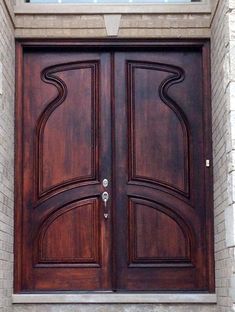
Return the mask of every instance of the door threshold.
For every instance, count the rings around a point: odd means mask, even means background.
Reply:
[[[145,303],[154,304],[152,303],[161,304],[177,304],[181,303],[196,304],[216,304],[216,294],[200,293],[120,293],[109,291],[102,292],[78,293],[68,293],[26,294],[13,294],[12,299],[14,304],[22,304],[29,303],[27,304],[46,303],[56,304],[60,303],[63,304],[67,303],[72,304],[77,303],[75,304],[94,303],[101,304],[106,303],[110,304],[121,303],[137,304]]]

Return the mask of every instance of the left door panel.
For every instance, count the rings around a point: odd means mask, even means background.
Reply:
[[[105,290],[111,288],[110,275],[110,222],[103,219],[103,209],[100,197],[102,190],[101,180],[105,178],[111,180],[111,164],[110,85],[110,54],[65,52],[39,51],[34,51],[25,52],[23,62],[23,85],[21,130],[22,134],[20,151],[22,160],[22,217],[21,278],[22,282],[20,287],[22,291],[35,290],[41,291],[54,290]]]

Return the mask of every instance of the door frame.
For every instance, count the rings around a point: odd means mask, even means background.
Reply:
[[[213,174],[212,151],[212,127],[211,108],[210,65],[210,43],[209,39],[192,39],[188,40],[174,39],[164,39],[160,40],[148,39],[78,39],[71,40],[61,39],[21,39],[16,41],[16,90],[15,113],[15,206],[14,257],[14,293],[20,293],[21,289],[21,277],[22,273],[21,269],[22,249],[22,225],[21,218],[23,211],[22,202],[22,173],[23,169],[22,162],[22,131],[23,93],[22,89],[23,83],[22,76],[24,51],[32,49],[48,49],[57,47],[63,49],[63,48],[80,49],[84,51],[94,50],[107,51],[119,51],[126,50],[130,51],[137,48],[144,51],[151,51],[164,48],[164,47],[179,48],[196,49],[202,53],[202,68],[204,80],[202,86],[203,90],[204,120],[204,135],[205,159],[209,159],[211,163],[208,169],[205,165],[204,176],[205,184],[208,190],[205,195],[206,215],[206,221],[205,228],[208,229],[207,234],[207,244],[208,248],[207,253],[210,266],[210,270],[208,278],[209,292],[213,293],[215,289],[214,264],[214,241],[213,202]]]

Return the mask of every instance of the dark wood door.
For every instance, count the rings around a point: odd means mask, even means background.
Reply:
[[[206,182],[211,182],[210,168],[206,168],[205,163],[211,156],[210,145],[207,140],[209,136],[208,115],[204,85],[208,83],[201,49],[168,48],[145,52],[138,50],[129,53],[120,51],[80,52],[63,48],[42,49],[37,47],[28,49],[19,57],[18,84],[18,91],[17,120],[17,148],[16,171],[17,178],[16,229],[16,291],[97,290],[139,290],[143,291],[164,290],[213,290],[212,239],[212,226],[210,214],[211,195],[207,194]],[[102,200],[103,191],[110,195],[107,204]],[[108,179],[108,186],[103,185],[103,179]]]
[[[22,234],[23,238],[22,263],[23,267],[22,290],[82,290],[111,289],[110,256],[110,223],[103,218],[100,196],[102,190],[101,177],[111,180],[111,140],[110,75],[110,54],[82,53],[28,53],[24,57],[24,86],[22,118],[23,162],[22,182],[23,194],[23,223]]]
[[[200,51],[178,51],[166,50],[152,53],[116,53],[115,58],[115,147],[115,179],[116,185],[115,220],[116,232],[114,245],[116,249],[116,289],[145,290],[207,290],[210,282],[208,255],[210,249],[209,240],[211,229],[208,220],[208,206],[206,191],[211,192],[206,183],[206,158],[211,157],[206,148],[205,104],[202,86],[205,82],[202,71],[202,60]]]

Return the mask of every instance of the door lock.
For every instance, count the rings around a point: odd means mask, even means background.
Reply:
[[[103,187],[107,188],[109,183],[107,179],[103,179],[102,183]]]
[[[109,195],[108,192],[103,192],[102,195],[102,199],[104,203],[105,207],[106,207],[108,199],[109,199]]]
[[[104,218],[107,219],[108,219],[108,217],[107,204],[109,197],[108,191],[107,193],[106,191],[102,193],[102,200],[104,203]]]

